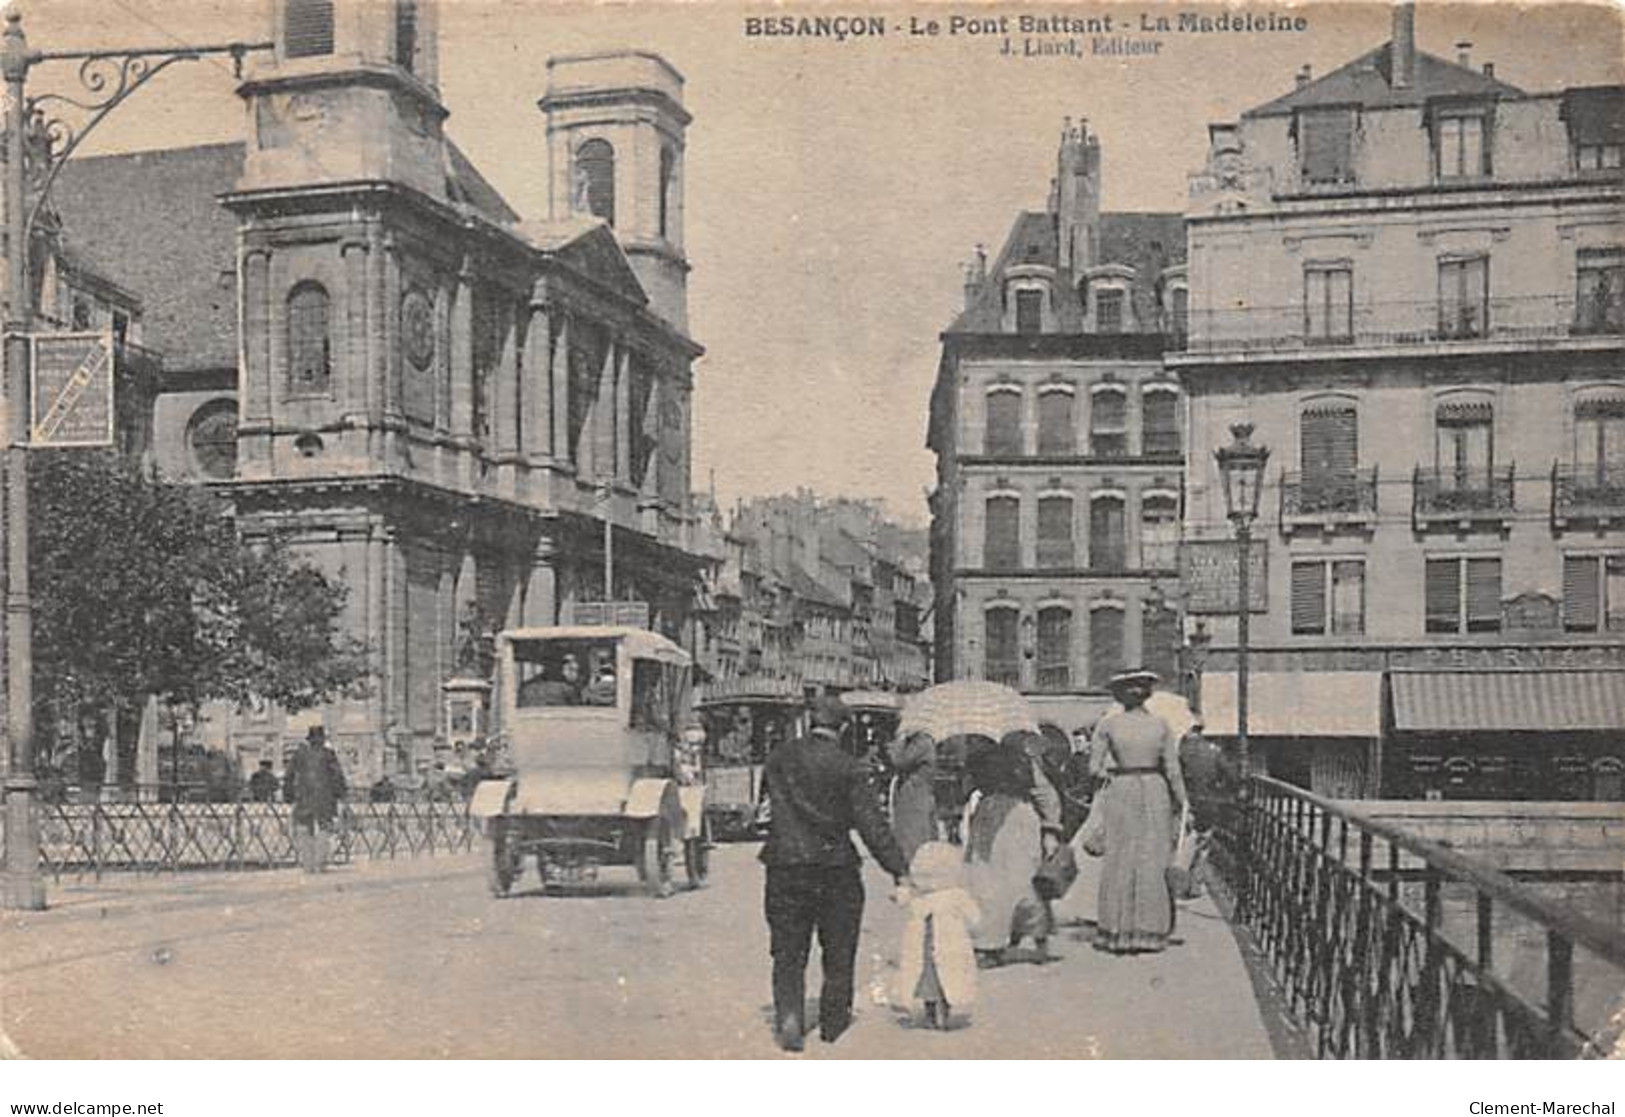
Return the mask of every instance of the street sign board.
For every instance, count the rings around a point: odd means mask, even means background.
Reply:
[[[31,336],[30,443],[37,447],[109,447],[114,442],[113,341],[110,332],[39,333]]]
[[[1239,577],[1239,554],[1237,542],[1231,540],[1187,541],[1180,546],[1181,581],[1186,595],[1186,611],[1192,614],[1233,614],[1238,612]],[[1250,612],[1257,613],[1267,612],[1267,540],[1255,540],[1249,550],[1250,583],[1249,588]]]
[[[590,601],[580,601],[566,604],[564,611],[566,624],[595,626],[606,625],[634,627],[647,629],[651,627],[650,608],[647,602],[618,601],[612,602]]]

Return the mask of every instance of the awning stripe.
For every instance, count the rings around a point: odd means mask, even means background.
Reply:
[[[1485,730],[1546,732],[1612,730],[1625,731],[1625,672],[1597,671],[1494,671],[1490,672],[1395,672],[1392,677],[1395,728],[1402,731],[1462,731]]]

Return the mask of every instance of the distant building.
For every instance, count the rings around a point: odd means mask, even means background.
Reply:
[[[251,132],[245,143],[70,161],[57,188],[64,226],[99,269],[153,303],[154,332],[170,361],[156,419],[164,472],[210,484],[232,501],[245,532],[287,536],[298,553],[350,586],[347,623],[377,647],[377,673],[367,697],[338,701],[319,713],[356,781],[426,768],[443,746],[441,690],[470,638],[501,626],[557,623],[577,602],[615,597],[648,603],[652,626],[686,641],[705,560],[692,552],[689,498],[692,363],[702,350],[687,336],[682,194],[686,125],[682,77],[660,57],[636,51],[550,59],[535,142],[550,150],[549,216],[524,222],[446,137],[438,79],[438,7],[430,0],[283,0],[274,6],[274,54],[252,65],[241,87]],[[279,760],[291,723],[269,708],[232,717],[226,732],[249,769],[261,755]],[[604,519],[613,524],[614,585],[604,584]]]
[[[989,266],[981,252],[966,272],[964,310],[942,335],[942,356],[932,400],[928,444],[938,458],[931,541],[936,678],[985,678],[1018,687],[1068,730],[1091,721],[1105,705],[1108,677],[1130,665],[1148,664],[1176,683],[1180,635],[1176,596],[1184,417],[1182,388],[1163,365],[1163,350],[1180,342],[1185,328],[1186,287],[1183,221],[1179,213],[1101,213],[1102,147],[1085,123],[1063,129],[1049,207],[1019,215],[1004,246]]]
[[[1416,49],[1412,5],[1401,4],[1389,43],[1211,130],[1207,166],[1191,177],[1188,347],[1168,358],[1190,398],[1185,530],[1189,547],[1233,555],[1214,451],[1244,419],[1273,453],[1255,537],[1267,573],[1252,623],[1251,736],[1267,770],[1333,796],[1620,798],[1625,762],[1625,119],[1625,87],[1526,92],[1471,64],[1466,43],[1454,62]],[[1200,697],[1210,734],[1235,734],[1234,615],[1217,615]]]

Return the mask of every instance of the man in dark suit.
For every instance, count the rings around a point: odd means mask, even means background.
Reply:
[[[840,748],[839,731],[847,709],[833,696],[813,704],[810,733],[773,750],[766,765],[765,782],[772,805],[771,827],[759,859],[766,865],[765,911],[770,930],[776,1042],[787,1051],[801,1051],[805,1032],[805,972],[814,931],[819,936],[824,980],[819,1004],[820,1032],[824,1042],[834,1042],[850,1026],[857,945],[865,896],[858,853],[849,835],[856,828],[870,852],[900,884],[908,871],[901,850],[883,818],[863,764]]]

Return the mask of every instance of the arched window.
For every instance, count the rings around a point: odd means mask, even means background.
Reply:
[[[1073,499],[1065,494],[1044,495],[1038,500],[1037,543],[1037,565],[1041,568],[1067,568],[1074,565],[1073,526]]]
[[[575,209],[589,213],[604,220],[613,227],[615,215],[615,155],[613,147],[606,140],[594,138],[582,143],[576,153],[575,176]]]
[[[1124,610],[1117,602],[1094,605],[1090,611],[1089,655],[1088,672],[1090,688],[1098,690],[1107,689],[1112,676],[1125,668]]]
[[[671,239],[671,221],[673,206],[673,194],[675,182],[676,158],[673,149],[669,147],[661,147],[659,194],[659,236],[664,239]]]
[[[1089,548],[1091,569],[1102,572],[1123,571],[1126,567],[1125,503],[1121,497],[1113,495],[1100,495],[1091,499],[1091,508]]]
[[[395,58],[398,65],[410,72],[414,72],[418,43],[418,6],[416,0],[397,0],[395,27]]]
[[[1037,664],[1036,685],[1039,690],[1060,691],[1071,687],[1071,610],[1063,605],[1042,607],[1038,612],[1037,629]]]
[[[286,58],[314,57],[333,54],[334,45],[334,6],[332,0],[284,0],[284,34],[283,53]]]
[[[289,296],[287,306],[287,339],[289,390],[291,394],[325,394],[330,390],[331,348],[329,329],[329,297],[324,287],[314,282],[303,282],[294,287]]]
[[[1091,400],[1091,453],[1101,457],[1121,457],[1128,454],[1126,392],[1120,384],[1102,384],[1093,389]]]
[[[1172,456],[1181,453],[1181,434],[1178,416],[1178,393],[1167,384],[1149,385],[1142,394],[1142,453],[1149,456],[1157,455]]]
[[[1022,398],[1020,390],[1011,385],[996,385],[986,394],[986,422],[984,452],[990,456],[1020,456],[1024,450],[1021,414]]]
[[[237,433],[238,411],[235,402],[228,400],[216,400],[198,409],[188,425],[187,442],[197,468],[206,477],[214,479],[229,479],[234,476],[237,457]]]
[[[1012,495],[999,495],[988,498],[985,507],[985,533],[983,566],[987,569],[1019,569],[1021,565],[1020,528],[1019,520],[1020,500]]]
[[[1037,452],[1042,455],[1069,455],[1074,453],[1076,444],[1073,420],[1073,396],[1071,391],[1061,384],[1041,389],[1038,399],[1038,438]]]
[[[1018,609],[1012,606],[991,606],[985,612],[985,676],[988,680],[1014,687],[1020,684],[1019,618]]]

